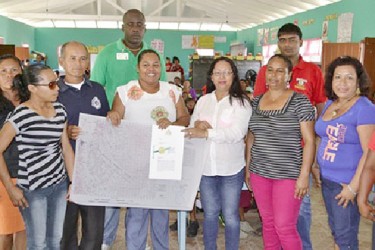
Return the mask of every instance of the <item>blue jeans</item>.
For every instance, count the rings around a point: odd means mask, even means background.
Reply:
[[[66,180],[56,185],[41,189],[31,191],[29,190],[23,190],[25,197],[29,203],[29,207],[24,209],[19,209],[22,215],[25,223],[27,236],[27,250],[60,250],[60,241],[62,236],[66,205],[66,197],[68,185],[68,181]]]
[[[335,242],[339,247],[340,250],[349,249],[354,250],[358,250],[358,233],[359,229],[360,215],[358,207],[356,201],[354,203],[349,202],[346,208],[338,205],[338,200],[335,199],[335,196],[339,194],[342,190],[342,186],[338,183],[322,178],[322,192],[328,216],[328,222]]]
[[[221,211],[225,220],[225,250],[239,250],[240,223],[238,206],[239,206],[240,195],[244,180],[244,171],[243,169],[235,175],[229,176],[202,176],[200,184],[200,191],[202,206],[204,211],[203,232],[204,245],[206,250],[216,250],[217,248],[216,242],[218,234],[218,218]]]
[[[110,246],[112,246],[116,238],[120,215],[120,208],[118,207],[107,207],[105,208],[104,229],[103,240],[103,244]]]
[[[310,196],[308,193],[303,199],[301,204],[300,211],[297,223],[297,229],[300,235],[302,242],[303,246],[303,250],[313,250],[312,245],[310,237],[311,219],[311,205]],[[310,187],[312,184],[312,177],[310,174]]]
[[[135,208],[128,208],[127,210],[125,222],[126,228],[125,237],[126,235],[126,245],[128,250],[136,250],[145,249],[147,240],[148,226],[150,224],[150,229],[151,237],[152,241],[153,249],[158,250],[169,250],[169,210],[157,209]],[[149,217],[151,222],[149,224]]]

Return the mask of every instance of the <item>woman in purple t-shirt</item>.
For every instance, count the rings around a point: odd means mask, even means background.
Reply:
[[[320,138],[320,142],[317,154],[317,160],[321,170],[322,182],[322,192],[328,216],[328,221],[336,246],[340,249],[358,249],[358,233],[360,216],[355,198],[359,188],[359,180],[366,155],[368,142],[375,127],[375,107],[367,98],[369,90],[369,82],[368,77],[361,63],[355,58],[346,56],[337,58],[328,66],[325,81],[325,89],[328,100],[315,126],[316,132]]]

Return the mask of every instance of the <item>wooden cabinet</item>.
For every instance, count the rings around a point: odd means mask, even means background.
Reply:
[[[326,69],[329,64],[335,59],[340,56],[351,56],[356,58],[360,60],[361,54],[361,44],[359,43],[323,43],[322,56],[322,70],[324,75],[326,70]]]
[[[323,43],[322,56],[322,70],[324,75],[326,70],[326,69],[329,64],[336,58],[340,56],[351,56],[356,58],[360,60],[364,66],[369,76],[372,83],[372,97],[374,96],[375,88],[375,38],[365,38],[362,42],[358,43]]]
[[[16,47],[15,50],[15,55],[22,61],[23,61],[27,59],[29,59],[29,48],[27,47]]]
[[[374,97],[375,91],[375,38],[365,38],[364,42],[363,61],[363,65],[364,65],[369,76],[372,82],[371,96],[375,99],[375,95]]]

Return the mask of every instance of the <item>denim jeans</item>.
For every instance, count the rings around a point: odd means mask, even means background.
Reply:
[[[19,209],[22,215],[26,226],[27,240],[27,250],[60,250],[60,241],[62,236],[66,205],[66,197],[68,185],[68,181],[66,180],[56,185],[41,189],[35,190],[23,190],[25,197],[29,203],[29,207],[24,209]]]
[[[126,244],[127,250],[141,250],[146,248],[147,237],[148,231],[148,226],[150,223],[150,232],[152,241],[153,249],[156,250],[169,250],[169,210],[159,209],[133,208],[128,208],[127,210],[125,222],[126,228],[125,237],[126,235]]]
[[[103,244],[107,245],[108,246],[112,246],[116,238],[117,231],[119,223],[120,213],[120,208],[118,207],[106,207],[105,210],[104,227],[103,240]]]
[[[328,216],[328,222],[335,242],[339,247],[340,250],[344,250],[349,249],[354,250],[358,250],[358,233],[359,229],[360,215],[358,207],[356,201],[354,203],[349,202],[346,208],[338,205],[338,200],[335,199],[335,196],[339,194],[342,190],[342,186],[338,183],[322,178],[322,192]]]
[[[238,250],[239,246],[240,224],[238,205],[239,206],[240,195],[244,180],[244,171],[243,169],[235,175],[229,176],[202,176],[200,184],[200,191],[202,206],[204,211],[203,232],[204,245],[206,250],[216,250],[217,248],[216,242],[218,234],[218,219],[221,211],[225,220],[225,250]]]
[[[303,246],[303,250],[313,250],[312,245],[310,237],[311,219],[311,203],[310,196],[308,193],[303,199],[301,205],[298,219],[297,224],[297,229],[300,235],[302,242]],[[310,174],[310,188],[312,184],[312,177]]]

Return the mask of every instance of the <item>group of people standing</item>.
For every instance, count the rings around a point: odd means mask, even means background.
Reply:
[[[11,222],[12,230],[5,229],[6,222],[0,221],[0,242],[11,248],[15,232],[15,246],[24,249],[26,244],[24,229],[26,229],[27,249],[109,249],[116,236],[119,218],[119,208],[84,206],[68,202],[73,170],[75,142],[84,128],[78,127],[78,117],[80,112],[107,117],[115,127],[124,119],[145,124],[155,124],[164,129],[171,125],[183,126],[186,139],[199,138],[208,142],[210,152],[201,162],[204,168],[200,184],[201,200],[204,212],[203,231],[205,249],[217,249],[218,218],[221,213],[225,220],[225,247],[229,250],[239,249],[240,223],[238,208],[243,181],[253,190],[262,220],[264,249],[312,249],[309,233],[311,222],[311,212],[309,196],[310,175],[313,166],[317,183],[321,185],[329,223],[336,246],[340,249],[358,249],[359,210],[356,201],[362,170],[371,158],[366,162],[367,146],[375,127],[375,106],[368,100],[369,80],[363,67],[357,59],[344,56],[336,59],[328,66],[325,80],[319,68],[313,64],[305,62],[299,54],[303,34],[297,25],[287,23],[278,30],[278,44],[281,54],[274,55],[259,72],[252,102],[241,86],[238,71],[232,60],[225,57],[215,59],[207,73],[207,94],[199,99],[191,117],[185,105],[181,90],[165,81],[165,63],[158,53],[148,48],[143,39],[145,28],[145,17],[139,10],[133,9],[124,13],[122,30],[125,37],[106,46],[98,55],[90,79],[83,77],[88,64],[88,53],[84,44],[75,41],[64,43],[59,60],[65,71],[65,76],[58,79],[51,69],[44,65],[31,65],[22,70],[19,60],[12,56],[0,56],[0,107],[2,128],[0,132],[0,178],[2,183],[0,197],[0,218]],[[145,249],[149,229],[154,249],[169,249],[169,210],[128,208],[126,216],[126,247],[131,250]],[[79,246],[76,232],[79,213],[82,218],[82,238]],[[5,216],[3,206],[8,206]],[[316,137],[319,141],[316,150]]]

